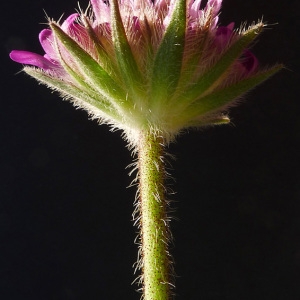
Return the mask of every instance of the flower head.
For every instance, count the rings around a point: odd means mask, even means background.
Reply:
[[[41,55],[29,52],[15,50],[10,53],[11,59],[25,65],[26,72],[51,88],[60,92],[64,98],[70,99],[75,105],[85,109],[95,118],[123,130],[131,144],[135,145],[139,132],[146,130],[159,133],[168,140],[172,140],[179,132],[186,128],[214,124],[227,123],[230,119],[223,113],[243,94],[266,79],[280,69],[280,65],[263,71],[259,70],[256,58],[248,48],[265,25],[261,22],[243,30],[234,30],[234,23],[224,26],[218,26],[219,16],[222,0],[208,0],[204,8],[199,0],[109,0],[91,0],[90,12],[70,15],[61,25],[53,21],[49,21],[50,29],[45,29],[40,33],[39,38],[45,54]]]

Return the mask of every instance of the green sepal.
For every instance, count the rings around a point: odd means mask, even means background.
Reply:
[[[204,97],[201,98],[195,102],[185,109],[182,113],[182,117],[179,122],[182,122],[182,124],[187,124],[191,122],[193,123],[193,119],[196,119],[208,113],[212,113],[217,110],[221,110],[233,103],[237,99],[241,96],[273,75],[280,70],[284,66],[280,65],[275,66],[265,71],[262,71],[252,76],[242,80],[236,83],[213,92]]]
[[[116,71],[116,65],[115,65],[111,55],[109,55],[109,54],[98,37],[90,23],[90,21],[84,14],[81,18],[88,34],[88,35],[91,39],[92,40],[98,55],[98,61],[109,74],[111,69],[112,70]],[[110,74],[111,76],[114,75],[118,76],[120,74]]]
[[[134,102],[137,103],[144,97],[145,86],[144,82],[143,77],[139,69],[135,59],[131,48],[129,43],[127,39],[125,30],[120,13],[119,9],[118,0],[110,0],[111,16],[111,22],[112,38],[116,57],[117,61],[126,89],[134,99]]]
[[[90,84],[90,82],[86,81],[84,77],[80,74],[71,68],[64,59],[58,49],[58,51],[60,55],[60,61],[62,65],[65,70],[75,82],[77,87],[80,87],[81,90],[92,97],[92,98],[97,99],[101,98],[101,101],[107,102],[109,105],[113,107],[123,115],[126,110],[125,108],[124,110],[124,105],[118,101],[110,101],[110,99],[105,98],[105,95],[103,95],[94,89]]]
[[[110,75],[83,49],[80,46],[80,45],[62,30],[60,27],[53,23],[50,24],[50,25],[56,37],[62,44],[68,52],[68,56],[69,54],[72,58],[72,62],[76,65],[76,70],[72,70],[75,72],[78,70],[82,79],[88,83],[94,90],[99,92],[102,96],[112,102],[116,102],[120,104],[126,108],[126,94],[124,90],[120,88],[118,83],[112,79]]]
[[[253,26],[248,30],[243,33],[240,38],[236,41],[222,54],[214,65],[208,69],[205,73],[200,75],[198,80],[191,85],[188,85],[184,91],[177,97],[172,100],[172,102],[176,103],[182,108],[187,106],[200,96],[203,96],[218,85],[226,75],[226,73],[230,68],[239,58],[242,54],[245,49],[249,46],[262,30],[264,24],[260,23]]]
[[[57,78],[50,75],[51,74],[46,73],[40,69],[26,66],[23,70],[29,75],[36,79],[43,84],[47,86],[53,90],[60,92],[66,99],[70,100],[76,104],[80,105],[80,107],[84,108],[90,112],[93,111],[95,115],[99,115],[106,121],[110,120],[121,123],[122,121],[121,117],[112,105],[103,99],[94,97],[89,94],[85,91],[69,83]],[[94,112],[92,108],[87,108],[88,105],[94,107]]]
[[[208,28],[205,28],[201,29],[201,38],[197,37],[194,38],[199,38],[198,42],[196,39],[196,45],[192,45],[198,50],[191,51],[189,54],[190,50],[191,49],[187,49],[188,45],[185,46],[186,56],[183,61],[183,64],[181,72],[181,76],[177,87],[176,94],[181,95],[182,91],[189,85],[189,83],[194,81],[195,73],[200,64],[204,54],[205,54],[205,48],[209,42],[210,40],[210,32]],[[175,99],[176,95],[174,95]]]
[[[154,59],[151,83],[151,94],[150,101],[152,101],[152,108],[157,107],[159,103],[164,104],[170,99],[176,89],[180,77],[185,41],[186,19],[186,0],[177,0],[174,5],[174,7],[170,22],[167,28]]]
[[[204,126],[219,125],[229,124],[230,123],[230,119],[228,116],[224,115],[214,115],[210,116],[203,118],[200,117],[199,120],[195,120],[194,124],[192,124],[196,127]]]

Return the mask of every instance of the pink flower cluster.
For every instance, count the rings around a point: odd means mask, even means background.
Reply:
[[[224,26],[218,26],[222,0],[207,0],[206,5],[200,0],[92,0],[88,11],[70,15],[61,25],[49,19],[49,28],[41,31],[39,39],[45,54],[43,55],[25,51],[15,50],[10,53],[11,59],[25,65],[24,71],[42,83],[60,93],[62,97],[73,102],[75,106],[85,109],[93,117],[123,131],[132,145],[136,145],[140,131],[149,131],[158,133],[169,141],[175,138],[177,134],[186,128],[228,123],[227,110],[245,93],[277,72],[282,66],[278,65],[268,69],[259,70],[257,58],[248,49],[263,29],[264,25],[262,21],[240,30],[234,30],[234,23]]]
[[[153,48],[158,48],[160,40],[162,39],[165,28],[168,26],[174,5],[174,0],[146,0],[142,1],[138,0],[120,0],[120,7],[122,16],[128,27],[127,32],[128,38],[132,40],[131,46],[134,48],[139,45],[141,37],[145,38],[141,23],[147,15],[152,36],[148,38],[153,40],[152,44]],[[188,19],[186,48],[189,49],[189,43],[194,43],[191,39],[197,39],[198,30],[209,30],[214,40],[211,44],[214,48],[210,50],[211,54],[215,51],[222,52],[238,35],[234,30],[234,22],[226,26],[217,27],[222,0],[209,0],[203,10],[200,6],[201,0],[190,1],[188,3]],[[60,56],[67,57],[67,53],[62,53],[64,49],[58,46],[53,33],[51,29],[43,29],[39,35],[39,40],[45,53],[43,56],[35,53],[19,50],[13,50],[10,54],[11,59],[22,64],[35,66],[46,71],[51,71],[52,75],[60,77],[68,76],[61,63]],[[98,0],[91,0],[91,4],[93,12],[93,18],[90,25],[100,40],[104,42],[102,46],[108,51],[113,52],[110,31],[110,27],[111,15],[108,1]],[[90,39],[89,33],[80,20],[80,14],[72,14],[60,26],[63,31],[75,39],[86,51],[95,55],[94,45]],[[243,75],[251,73],[257,69],[258,63],[256,58],[249,50],[245,50],[241,60],[239,62],[239,72]],[[140,51],[139,46],[132,50]],[[136,37],[139,41],[133,41]]]

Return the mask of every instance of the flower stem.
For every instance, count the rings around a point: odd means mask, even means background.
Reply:
[[[167,202],[165,196],[165,191],[164,182],[166,174],[163,161],[164,147],[164,142],[163,138],[149,132],[143,132],[140,136],[138,154],[139,182],[139,198],[138,206],[140,215],[139,217],[141,233],[140,239],[141,247],[140,252],[142,261],[141,262],[144,300],[166,300],[170,299],[170,275],[171,263],[168,248],[169,233],[168,220],[166,214]]]

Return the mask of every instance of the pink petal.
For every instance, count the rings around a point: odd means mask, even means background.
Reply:
[[[169,5],[170,1],[171,0],[155,0],[154,3],[155,8],[158,10],[163,9],[168,5]]]
[[[167,28],[170,22],[172,14],[173,14],[174,9],[175,5],[175,1],[174,0],[170,0],[168,12],[164,19],[163,23],[165,27],[166,28]],[[163,3],[163,2],[162,0],[160,4],[158,1],[155,5],[160,5],[158,4],[162,5]],[[156,6],[156,10],[157,8],[159,12],[160,7],[158,6]]]
[[[76,26],[75,22],[79,15],[80,14],[75,13],[71,15],[62,23],[61,28],[64,32],[69,33],[73,31],[75,29],[76,31]]]
[[[207,4],[204,10],[205,12],[209,9],[211,9],[212,19],[211,27],[212,29],[216,28],[216,27],[218,23],[219,17],[218,17],[220,9],[221,9],[222,0],[208,0]]]
[[[103,2],[103,0],[91,0],[91,4],[93,9],[93,11],[96,17],[96,25],[99,24],[108,22],[109,24],[110,20],[110,10],[108,5]]]
[[[200,12],[200,8],[201,2],[203,0],[196,0],[191,4],[190,8],[189,13],[192,18],[198,18]]]
[[[218,14],[221,8],[222,0],[208,0],[206,7],[206,9],[210,8],[211,7],[212,9],[213,17],[216,17]]]
[[[52,30],[48,29],[45,29],[40,32],[39,37],[40,42],[45,52],[45,58],[51,61],[51,60],[55,63],[59,63],[59,57],[56,49],[55,48],[54,36]],[[75,24],[75,20],[79,17],[77,13],[71,15],[65,20],[61,26],[61,29],[65,32],[69,34],[73,33],[73,35],[80,37],[82,36],[81,32],[77,32],[79,31],[79,27],[83,28],[77,24]]]
[[[45,29],[41,31],[39,35],[39,40],[46,54],[45,53],[46,58],[51,60],[58,61],[59,61],[59,58],[55,50],[54,40],[54,36],[51,30],[49,29]]]
[[[14,50],[9,54],[9,55],[12,60],[16,62],[24,64],[31,65],[41,68],[44,70],[49,70],[56,69],[59,67],[44,57],[38,54],[26,51]]]
[[[141,29],[140,25],[139,18],[135,16],[133,16],[133,27],[134,31],[139,32]]]
[[[197,20],[197,24],[201,24],[205,21],[210,20],[210,29],[212,30],[216,28],[218,23],[219,18],[218,16],[221,6],[222,0],[208,0],[208,1],[204,8],[201,8],[202,0],[190,0],[188,4],[189,10],[189,14],[192,20]],[[193,21],[189,23],[193,24]],[[209,17],[208,15],[209,12]]]
[[[153,7],[153,2],[150,0],[146,0],[142,1],[138,0],[132,0],[133,11],[137,12],[138,11],[143,10],[143,8],[148,7]]]

